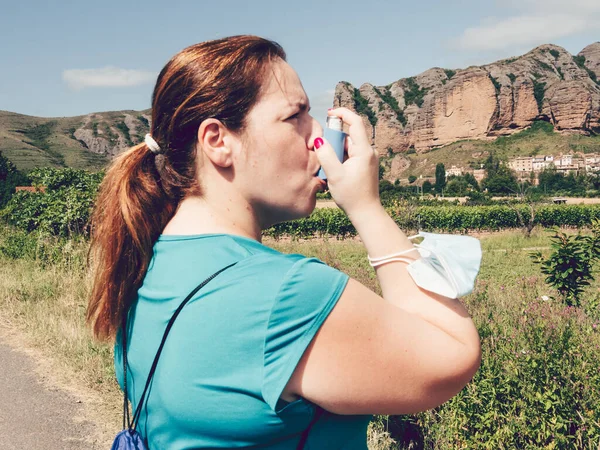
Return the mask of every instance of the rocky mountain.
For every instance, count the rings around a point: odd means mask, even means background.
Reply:
[[[411,162],[404,155],[408,153],[422,153],[465,139],[488,140],[522,131],[538,119],[553,123],[555,131],[563,133],[600,134],[600,42],[587,46],[576,57],[557,45],[543,45],[522,56],[503,60],[487,65],[454,70],[433,68],[413,77],[401,79],[385,86],[377,86],[367,83],[357,88],[342,80],[336,87],[333,106],[344,106],[361,113],[372,137],[373,143],[380,155],[391,159],[390,170],[396,174],[402,173]]]
[[[125,149],[143,141],[143,137],[149,131],[150,110],[143,111],[123,111],[94,113],[83,116],[56,118],[44,118],[28,116],[4,111],[0,111],[0,151],[20,169],[27,170],[37,167],[49,166],[54,167],[69,167],[91,169],[99,169],[105,166],[111,158]]]

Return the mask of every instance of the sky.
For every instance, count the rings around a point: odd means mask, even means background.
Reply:
[[[358,87],[365,82],[384,86],[401,78],[417,75],[433,66],[454,69],[490,63],[503,58],[521,55],[541,44],[555,43],[575,55],[590,43],[600,41],[600,0],[431,0],[427,1],[333,0],[274,1],[270,0],[170,0],[135,2],[127,0],[63,0],[56,2],[36,0],[0,0],[0,109],[39,117],[61,117],[82,115],[94,112],[149,108],[156,76],[168,60],[181,49],[198,42],[238,34],[254,34],[277,41],[286,51],[289,63],[297,71],[311,102],[313,116],[320,120],[332,104],[335,86],[340,81],[347,81]]]

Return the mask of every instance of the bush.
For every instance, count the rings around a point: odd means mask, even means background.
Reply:
[[[370,106],[367,99],[365,99],[357,88],[354,88],[353,93],[353,97],[354,105],[355,109],[359,114],[366,115],[371,125],[374,126],[377,124],[377,118],[375,113]]]
[[[40,231],[59,236],[70,236],[76,234],[89,234],[88,222],[97,192],[103,173],[91,173],[83,170],[67,169],[55,169],[45,168],[32,171],[30,177],[34,185],[47,187],[45,193],[39,192],[20,192],[11,198],[1,215],[6,222],[18,228],[29,232]]]
[[[406,79],[406,85],[404,95],[405,104],[408,105],[415,103],[419,107],[421,107],[424,101],[424,97],[429,90],[420,88],[413,76]]]
[[[482,344],[482,363],[472,382],[456,396],[434,411],[418,415],[418,424],[425,430],[423,448],[514,449],[538,449],[542,448],[571,449],[595,449],[600,441],[600,389],[600,364],[595,347],[599,339],[589,339],[598,332],[591,326],[593,322],[581,310],[538,299],[513,310],[503,311],[488,304],[484,306],[488,315],[477,320]],[[487,303],[487,289],[483,287],[478,289],[468,301],[473,306]],[[522,291],[531,295],[525,279]]]
[[[389,87],[385,87],[383,94],[376,86],[374,89],[378,95],[382,98],[383,101],[389,105],[396,115],[397,120],[405,127],[407,123],[407,120],[403,112],[400,108],[396,98],[392,96],[391,92]]]
[[[592,267],[600,255],[600,229],[598,220],[592,220],[593,236],[584,236],[580,234],[570,236],[556,230],[551,238],[551,247],[553,251],[548,258],[543,258],[540,251],[531,254],[532,259],[541,266],[541,272],[547,275],[546,282],[557,290],[568,306],[580,306],[580,299],[585,287],[590,285],[589,281],[594,279],[592,272]]]
[[[43,265],[48,264],[56,264],[64,266],[73,264],[78,267],[84,267],[86,260],[86,245],[78,245],[79,238],[73,237],[68,239],[55,237],[42,233],[31,233],[9,227],[4,227],[0,231],[0,257],[12,259],[24,259],[37,262]]]
[[[538,108],[538,112],[541,113],[543,106],[543,99],[544,101],[546,83],[544,82],[538,82],[537,80],[533,80],[534,94],[534,96],[536,100]]]
[[[437,201],[434,206],[422,206],[410,205],[406,200],[398,199],[397,192],[394,198],[386,202],[386,209],[399,227],[405,230],[418,230],[441,232],[459,232],[488,230],[492,231],[522,227],[517,211],[524,217],[530,215],[530,208],[527,204],[505,205],[499,204],[487,206],[459,206],[446,204],[441,207]],[[265,230],[265,234],[276,238],[286,235],[305,238],[328,235],[341,239],[357,235],[356,231],[343,211],[336,208],[322,208],[315,210],[311,216],[299,220],[282,223]],[[536,208],[534,224],[547,228],[558,226],[585,227],[591,225],[594,219],[600,219],[600,205],[543,205]],[[486,198],[481,193],[471,192],[471,196]],[[388,188],[393,191],[394,187],[390,182]]]

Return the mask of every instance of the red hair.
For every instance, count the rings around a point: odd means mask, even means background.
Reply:
[[[92,217],[91,261],[94,267],[94,280],[87,311],[87,320],[91,325],[95,336],[100,339],[113,339],[119,327],[145,277],[155,241],[174,214],[179,203],[184,197],[201,195],[201,189],[196,177],[195,146],[197,131],[203,120],[216,117],[231,131],[243,131],[247,114],[257,101],[267,70],[275,59],[286,59],[285,51],[276,43],[256,36],[236,36],[193,45],[176,54],[160,72],[153,92],[151,134],[164,154],[154,155],[144,142],[116,157],[102,182]]]

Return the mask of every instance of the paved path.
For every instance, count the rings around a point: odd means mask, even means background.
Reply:
[[[93,440],[95,429],[91,423],[79,420],[83,409],[81,404],[68,392],[43,385],[34,369],[36,363],[26,354],[13,350],[0,339],[0,449],[5,450],[67,450],[84,449],[95,450],[100,448]]]

